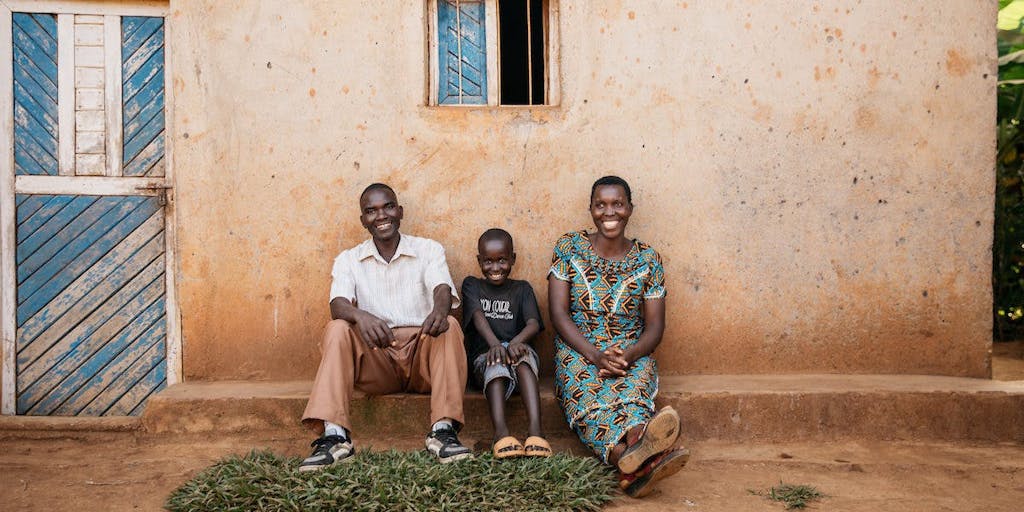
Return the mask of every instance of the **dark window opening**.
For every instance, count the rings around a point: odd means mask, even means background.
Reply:
[[[500,78],[501,104],[510,105],[536,105],[545,104],[545,65],[546,47],[545,34],[546,17],[544,17],[546,0],[498,0],[500,64]]]

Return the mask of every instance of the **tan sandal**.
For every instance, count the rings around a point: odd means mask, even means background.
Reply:
[[[495,442],[492,449],[493,454],[495,459],[502,459],[514,457],[520,457],[526,454],[522,444],[513,436],[507,436]]]
[[[552,450],[550,444],[544,438],[537,436],[529,436],[525,442],[525,455],[529,457],[550,457],[552,454]]]

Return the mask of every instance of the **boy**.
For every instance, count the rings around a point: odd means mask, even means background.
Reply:
[[[478,240],[478,259],[483,279],[469,276],[462,283],[464,306],[463,320],[468,360],[474,384],[485,391],[495,431],[494,456],[499,459],[518,456],[549,457],[552,452],[541,431],[540,408],[537,378],[538,368],[538,355],[528,344],[543,328],[540,313],[532,287],[525,281],[508,279],[516,258],[511,235],[503,229],[492,228],[484,232]],[[505,402],[517,386],[525,404],[529,425],[525,446],[509,433],[505,417]]]

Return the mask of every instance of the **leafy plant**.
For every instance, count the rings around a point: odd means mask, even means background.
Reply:
[[[543,511],[547,510],[596,511],[613,498],[616,482],[611,470],[594,459],[558,454],[546,459],[532,458],[498,461],[487,455],[450,464],[441,464],[424,452],[407,453],[392,450],[381,452],[359,452],[351,463],[337,464],[319,472],[302,473],[297,470],[299,459],[280,457],[267,451],[255,451],[245,456],[226,457],[200,473],[171,494],[165,505],[170,512],[218,510],[223,511],[413,511],[443,510],[452,511]]]
[[[998,25],[999,79],[997,87],[997,142],[995,224],[993,250],[994,336],[1000,340],[1016,338],[1024,323],[1024,225],[1024,128],[1021,123],[1024,118],[1024,31],[1021,23],[1024,18],[1024,0],[1000,0]]]
[[[806,508],[809,502],[817,501],[828,496],[818,491],[814,486],[788,484],[780,482],[779,485],[774,486],[765,491],[761,491],[749,490],[750,493],[765,497],[771,500],[776,501],[784,502],[787,510],[800,509]]]

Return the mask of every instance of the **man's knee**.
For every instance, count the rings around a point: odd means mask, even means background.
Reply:
[[[333,320],[326,326],[321,346],[324,351],[332,347],[337,346],[342,349],[351,349],[353,342],[356,338],[356,333],[352,324],[344,320]]]

